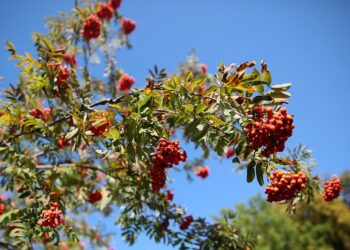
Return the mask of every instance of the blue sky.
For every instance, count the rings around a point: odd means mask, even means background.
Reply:
[[[347,128],[350,121],[349,101],[350,85],[348,77],[350,53],[350,34],[349,30],[350,18],[350,1],[342,0],[275,1],[271,0],[218,0],[214,1],[200,0],[150,0],[146,1],[124,0],[121,8],[122,14],[137,21],[137,29],[130,37],[134,50],[118,52],[117,59],[120,67],[137,79],[137,86],[142,87],[149,68],[156,64],[162,67],[167,67],[170,72],[175,70],[179,62],[184,60],[191,50],[195,48],[201,61],[209,66],[209,71],[213,72],[221,60],[227,64],[264,59],[268,64],[275,84],[289,82],[293,82],[292,97],[288,106],[289,112],[294,114],[296,126],[293,137],[288,141],[289,147],[301,143],[307,144],[312,150],[318,164],[315,170],[322,178],[327,174],[339,174],[349,167],[350,133]],[[256,184],[245,184],[245,174],[240,175],[232,172],[231,161],[210,159],[205,164],[211,167],[211,176],[203,181],[197,179],[192,183],[187,183],[184,176],[174,173],[175,182],[171,185],[175,192],[175,201],[188,207],[189,212],[196,216],[208,216],[218,213],[220,207],[231,207],[240,202],[245,202],[251,195],[264,190]],[[0,40],[11,40],[20,52],[32,51],[31,31],[45,31],[43,23],[44,17],[56,14],[58,10],[69,10],[75,1],[49,0],[45,1],[35,0],[27,1],[14,0],[3,2],[0,11]],[[16,83],[16,72],[12,62],[7,61],[8,53],[4,50],[0,50],[0,75],[6,78],[0,85],[1,88],[11,82]],[[173,249],[154,244],[143,238],[132,248],[126,247],[117,236],[115,248],[119,250],[128,249]],[[110,224],[109,229],[115,229]]]

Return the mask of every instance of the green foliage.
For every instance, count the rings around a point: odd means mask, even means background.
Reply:
[[[99,2],[77,1],[73,10],[47,20],[48,34],[34,33],[36,55],[18,55],[12,42],[6,42],[7,48],[20,71],[17,84],[4,91],[6,99],[0,101],[0,165],[1,169],[0,188],[10,194],[11,198],[4,201],[5,210],[0,218],[0,228],[4,243],[13,247],[32,248],[34,243],[43,244],[48,248],[64,243],[75,247],[79,237],[85,237],[98,247],[107,247],[109,237],[86,225],[84,218],[95,211],[107,217],[116,206],[122,211],[116,221],[122,228],[122,234],[126,242],[132,246],[140,233],[145,232],[151,239],[183,249],[244,249],[254,244],[250,232],[240,233],[242,225],[233,223],[233,215],[225,210],[219,218],[219,225],[211,224],[203,218],[196,218],[188,229],[178,229],[184,219],[186,212],[181,206],[167,202],[164,192],[153,192],[151,186],[153,180],[151,175],[152,161],[159,139],[163,138],[172,139],[172,135],[178,132],[185,142],[191,142],[203,152],[203,157],[187,163],[183,169],[190,175],[193,169],[212,154],[223,156],[229,147],[233,147],[236,155],[232,161],[247,170],[247,182],[256,180],[262,186],[269,176],[270,172],[282,167],[294,172],[301,171],[308,175],[308,185],[298,196],[286,203],[294,208],[297,203],[306,199],[311,200],[318,185],[317,180],[313,179],[307,162],[309,155],[305,148],[298,147],[285,158],[275,153],[265,157],[260,150],[248,149],[246,126],[254,121],[253,108],[262,105],[272,107],[276,113],[291,95],[287,91],[292,84],[272,85],[272,77],[264,62],[258,67],[254,61],[226,66],[222,63],[215,74],[211,75],[200,70],[199,63],[192,54],[187,62],[181,65],[179,74],[171,74],[155,66],[147,80],[145,88],[123,91],[118,84],[125,75],[115,64],[115,43],[130,49],[129,37],[120,29],[115,33],[112,22],[104,21],[102,32],[97,39],[87,42],[81,34],[87,16],[94,14]],[[54,202],[66,221],[50,227],[42,226],[41,222]],[[107,81],[92,77],[89,72],[91,61],[99,61],[99,56],[105,59]],[[66,58],[72,55],[85,59],[76,65]],[[123,19],[117,9],[113,14],[117,24]],[[97,192],[102,196],[100,200],[92,201],[90,195]],[[170,222],[169,228],[164,226],[163,222]]]

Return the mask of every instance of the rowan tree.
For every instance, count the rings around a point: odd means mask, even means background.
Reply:
[[[79,238],[86,238],[99,247],[109,247],[109,235],[104,235],[92,228],[78,215],[98,212],[107,217],[117,206],[121,212],[115,223],[120,225],[124,239],[128,244],[133,244],[140,233],[145,232],[150,238],[181,249],[246,249],[254,246],[254,239],[248,234],[242,234],[232,221],[225,216],[216,225],[189,213],[181,206],[172,202],[175,192],[167,190],[168,170],[174,167],[183,169],[185,173],[196,173],[204,179],[209,173],[209,169],[203,166],[204,160],[214,154],[224,157],[232,157],[232,162],[247,171],[247,182],[257,180],[262,187],[270,178],[272,182],[265,191],[276,198],[268,200],[287,204],[291,211],[299,201],[312,201],[314,191],[318,191],[319,180],[313,177],[307,159],[308,151],[302,146],[289,153],[281,155],[294,128],[293,117],[286,109],[291,83],[273,85],[271,75],[266,63],[262,60],[259,67],[254,61],[228,65],[220,64],[213,74],[208,73],[206,65],[194,60],[189,60],[181,65],[180,72],[172,74],[156,66],[144,82],[123,71],[116,63],[115,54],[116,49],[131,48],[130,38],[137,29],[137,22],[122,15],[119,9],[121,1],[96,1],[82,0],[76,2],[72,11],[47,19],[48,34],[33,33],[36,54],[19,54],[12,42],[6,42],[11,59],[16,61],[19,72],[17,84],[10,84],[0,104],[0,120],[1,188],[7,193],[0,200],[0,225],[1,245],[11,249],[30,249],[42,244],[49,250],[60,244],[61,248],[79,247]],[[97,58],[104,61],[106,81],[102,77],[94,77],[90,74],[91,64]],[[191,159],[182,148],[183,143],[192,142],[202,153],[201,159]],[[132,88],[136,82],[144,88]]]

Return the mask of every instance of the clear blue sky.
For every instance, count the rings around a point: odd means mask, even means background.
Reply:
[[[156,64],[174,71],[179,62],[184,60],[190,51],[195,47],[201,61],[209,65],[209,71],[214,71],[219,62],[223,61],[227,64],[264,59],[268,64],[275,83],[293,82],[292,97],[288,106],[289,111],[295,115],[296,128],[293,136],[288,143],[290,147],[301,142],[310,146],[318,164],[316,171],[322,178],[327,174],[339,174],[349,167],[350,143],[350,133],[348,129],[350,118],[349,102],[350,84],[349,80],[350,40],[349,26],[350,22],[350,1],[346,0],[295,0],[291,1],[253,0],[218,0],[214,1],[200,0],[150,0],[144,1],[124,0],[121,8],[122,14],[136,20],[138,25],[136,30],[130,37],[135,49],[118,53],[118,64],[127,72],[135,76],[139,87],[144,86],[144,79],[147,74],[147,69]],[[211,167],[211,176],[203,181],[197,179],[192,183],[187,183],[183,175],[173,174],[175,181],[172,187],[175,192],[175,201],[188,207],[189,212],[196,216],[208,216],[218,213],[220,207],[231,207],[240,202],[244,202],[255,193],[264,191],[257,184],[245,184],[245,174],[240,175],[233,173],[230,161],[219,161],[212,159],[205,163]],[[45,31],[43,21],[45,16],[54,15],[59,10],[69,10],[75,1],[49,0],[35,0],[27,1],[13,0],[2,2],[0,12],[0,40],[12,40],[20,52],[32,51],[31,31]],[[0,49],[0,76],[6,77],[0,87],[6,86],[10,82],[16,82],[16,71],[13,67],[13,63],[7,61],[8,53]],[[147,249],[173,249],[154,244],[143,238],[132,248],[125,246],[118,235],[115,243],[118,250],[129,249],[142,250]],[[109,224],[110,230],[115,228]]]

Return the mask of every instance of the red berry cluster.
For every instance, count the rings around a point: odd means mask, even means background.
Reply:
[[[285,108],[281,108],[280,112],[276,112],[271,108],[265,108],[265,106],[258,106],[253,108],[253,112],[254,122],[246,126],[245,129],[248,134],[247,138],[248,144],[248,149],[253,150],[257,150],[262,147],[262,156],[268,157],[272,154],[283,151],[287,140],[292,134],[294,127],[293,120],[293,116],[289,115]]]
[[[71,67],[75,67],[77,64],[77,62],[75,58],[74,54],[65,54],[63,57],[64,60],[67,65],[68,63]]]
[[[111,0],[110,3],[110,4],[114,10],[120,7],[122,0]]]
[[[307,177],[303,173],[299,171],[298,173],[294,174],[291,172],[286,172],[279,170],[275,170],[270,177],[271,183],[267,185],[265,192],[268,195],[266,199],[269,202],[276,202],[293,199],[300,191],[306,187]]]
[[[192,215],[188,215],[190,216],[185,217],[181,224],[180,225],[180,229],[182,230],[184,230],[188,229],[188,228],[193,221],[193,217]]]
[[[121,27],[125,35],[129,35],[136,27],[136,22],[128,18],[123,18],[121,21]]]
[[[173,201],[174,195],[173,191],[171,190],[167,190],[166,197],[166,201],[164,201],[168,204]]]
[[[331,201],[335,199],[339,196],[341,189],[341,184],[339,179],[335,176],[333,176],[332,180],[329,180],[325,182],[324,188],[323,199],[326,201]]]
[[[60,149],[68,146],[72,143],[71,142],[65,139],[65,134],[64,134],[60,136],[58,141],[57,143],[57,147]]]
[[[97,191],[90,193],[88,197],[88,201],[93,204],[101,200],[102,198],[103,197],[101,192],[100,191]]]
[[[199,167],[195,173],[197,176],[203,179],[207,178],[210,172],[209,168],[205,166],[200,166],[202,167]]]
[[[33,109],[29,111],[29,114],[34,117],[40,119],[44,120],[42,121],[47,121],[51,119],[51,109],[49,108],[43,108],[45,109],[40,110],[42,109]]]
[[[87,41],[91,40],[91,39],[99,37],[99,36],[101,32],[101,25],[102,25],[101,21],[98,16],[94,15],[90,15],[85,21],[83,25],[83,29],[82,33],[84,37]]]
[[[96,13],[99,18],[102,19],[110,20],[112,18],[114,10],[112,6],[110,4],[106,3],[99,3],[99,8]]]
[[[158,145],[156,149],[157,153],[152,158],[153,165],[150,173],[152,180],[152,188],[153,192],[159,192],[159,190],[165,186],[166,180],[166,169],[171,168],[174,164],[178,165],[180,161],[185,162],[187,158],[186,151],[180,151],[179,140],[173,141],[169,141],[163,138],[161,138]]]
[[[97,136],[102,134],[108,131],[109,127],[109,122],[104,122],[104,123],[97,125],[95,125],[91,124],[89,130],[92,132],[94,136]]]
[[[125,74],[121,76],[118,82],[118,89],[122,91],[128,91],[135,82],[135,79],[127,74]]]
[[[61,224],[62,222],[63,224],[63,219],[61,216],[62,212],[61,210],[57,210],[58,208],[58,203],[56,202],[50,202],[51,207],[50,208],[49,210],[44,210],[43,209],[42,214],[44,217],[38,221],[38,224],[41,226],[55,228]]]
[[[59,69],[58,70],[57,80],[56,80],[58,87],[65,87],[68,79],[70,76],[70,74],[67,68],[68,67],[61,67],[61,65],[62,64],[58,63],[56,64]]]

